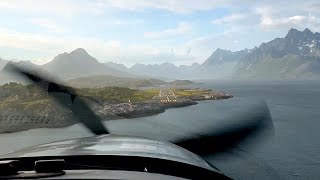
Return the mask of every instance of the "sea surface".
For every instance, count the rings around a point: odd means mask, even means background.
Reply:
[[[169,109],[164,113],[148,117],[110,121],[106,122],[112,133],[143,136],[159,139],[166,140],[173,136],[181,136],[205,127],[209,126],[223,127],[232,117],[235,121],[237,116],[232,115],[246,110],[260,100],[265,100],[269,107],[273,121],[274,127],[274,135],[268,138],[262,138],[251,146],[241,148],[214,158],[208,157],[211,163],[217,167],[223,172],[233,178],[240,179],[320,179],[320,82],[314,81],[269,81],[257,82],[211,81],[201,81],[205,83],[195,86],[203,88],[219,89],[234,95],[232,99],[217,101],[202,101],[197,105],[181,108]],[[0,154],[4,154],[21,148],[53,141],[80,137],[91,136],[91,134],[80,125],[77,124],[70,127],[53,129],[37,129],[14,133],[0,134]]]

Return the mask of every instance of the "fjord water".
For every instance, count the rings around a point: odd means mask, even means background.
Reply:
[[[244,82],[222,81],[208,81],[203,84],[196,85],[197,87],[217,89],[223,90],[235,96],[231,99],[218,101],[201,101],[198,105],[181,108],[169,109],[164,113],[148,117],[110,121],[105,123],[110,127],[112,133],[134,135],[143,135],[148,134],[148,137],[157,138],[162,134],[169,137],[169,133],[179,136],[195,129],[202,128],[209,125],[214,126],[218,126],[224,123],[224,118],[244,109],[258,100],[265,99],[270,109],[273,120],[275,130],[273,138],[262,140],[250,149],[241,149],[213,158],[209,157],[212,163],[220,169],[224,173],[236,179],[318,179],[320,176],[320,143],[319,139],[320,135],[320,83],[316,81],[282,81]],[[74,138],[86,136],[90,136],[90,133],[82,128],[80,124],[65,128],[51,129],[37,129],[21,132],[0,135],[0,154],[37,144],[64,139]]]
[[[320,143],[319,139],[320,135],[320,95],[320,85],[319,81],[279,81],[275,82],[224,82],[212,84],[205,84],[204,87],[216,87],[224,90],[234,95],[235,99],[229,101],[237,101],[237,99],[265,99],[269,107],[273,121],[275,130],[274,137],[263,145],[256,149],[251,149],[250,152],[239,152],[234,155],[238,158],[229,158],[228,163],[221,157],[216,163],[224,172],[228,172],[233,177],[243,179],[319,179],[320,175]]]

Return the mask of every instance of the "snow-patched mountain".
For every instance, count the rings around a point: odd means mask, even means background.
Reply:
[[[66,80],[69,79],[89,76],[108,75],[122,77],[137,77],[160,78],[169,80],[182,79],[215,79],[238,78],[272,78],[276,79],[283,78],[320,78],[320,33],[313,33],[307,27],[303,32],[292,28],[288,32],[286,36],[282,38],[277,38],[252,49],[246,49],[239,51],[233,52],[229,50],[217,49],[201,64],[195,63],[189,66],[185,65],[177,66],[169,62],[160,64],[136,64],[128,69],[125,65],[110,62],[106,63],[101,63],[91,56],[83,49],[79,48],[69,53],[58,54],[52,61],[42,66],[33,65],[30,61],[22,61],[17,63],[29,67],[36,68],[38,67],[50,72],[53,75]],[[0,59],[0,70],[9,61]]]
[[[311,32],[307,27],[304,31],[299,31],[293,28],[292,27],[284,38],[278,38],[266,43],[262,43],[259,47],[254,49],[247,55],[241,59],[234,72],[234,77],[253,78],[298,78],[302,77],[307,78],[311,78],[314,76],[319,76],[320,72],[320,34]]]
[[[111,75],[121,77],[128,77],[133,76],[125,72],[106,66],[102,64],[95,58],[90,55],[82,48],[79,48],[69,53],[65,52],[65,53],[57,55],[52,61],[42,66],[43,69],[56,76],[63,79],[68,79],[88,76],[95,75]]]

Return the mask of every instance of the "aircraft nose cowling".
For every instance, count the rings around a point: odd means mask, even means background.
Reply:
[[[155,158],[176,161],[193,165],[212,170],[217,171],[208,164],[199,156],[191,152],[176,145],[170,143],[146,138],[125,136],[113,135],[112,134],[99,136],[91,137],[62,141],[55,142],[47,144],[39,145],[28,148],[23,149],[13,153],[11,153],[1,157],[1,158],[26,157],[53,156],[83,155],[105,155],[128,156],[137,156]]]

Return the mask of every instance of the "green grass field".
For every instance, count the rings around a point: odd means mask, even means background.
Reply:
[[[49,104],[52,103],[52,99],[44,92],[29,85],[24,85],[15,83],[11,83],[1,86],[0,87],[0,91],[6,92],[6,95],[0,99],[0,108],[11,107],[15,107],[19,109],[24,111],[29,110],[33,108],[40,108]],[[159,95],[160,88],[155,88],[143,90],[134,89],[123,87],[102,87],[100,88],[79,88],[75,90],[80,96],[97,98],[102,100],[111,102],[116,103],[124,103],[130,101],[134,103],[137,102],[143,102],[154,99],[152,98]],[[196,96],[208,94],[208,90],[195,89],[191,91],[187,89],[180,89],[174,88],[170,89],[175,93],[177,97],[183,97],[187,98],[191,96]]]
[[[191,91],[188,89],[175,89],[177,88],[171,90],[173,91],[171,92],[176,93],[174,94],[178,97],[185,97],[196,96],[200,96],[208,94],[209,91],[208,90],[198,89],[194,89]]]

